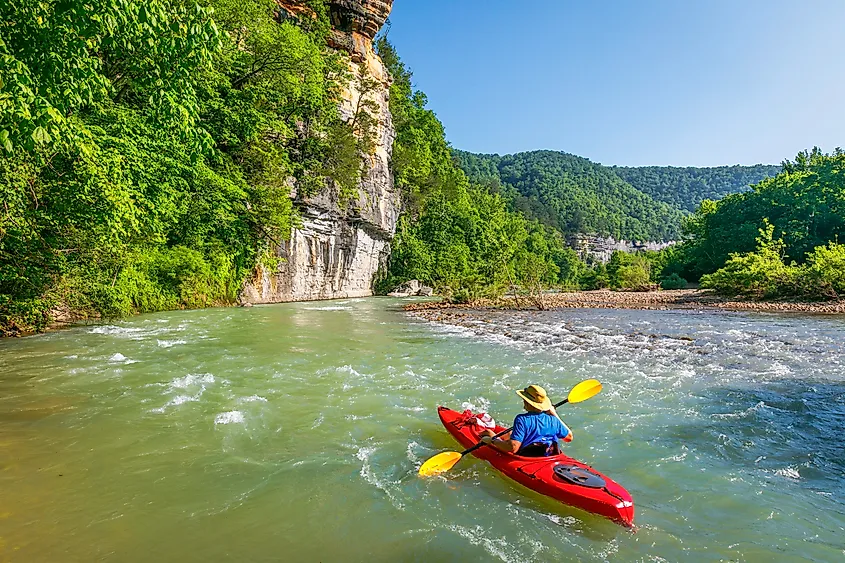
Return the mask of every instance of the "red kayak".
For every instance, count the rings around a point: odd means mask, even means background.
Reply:
[[[634,509],[633,499],[621,485],[583,463],[562,454],[546,457],[526,457],[504,452],[493,447],[485,446],[471,452],[477,457],[486,461],[510,478],[531,489],[561,502],[610,519],[627,527],[633,527]],[[478,416],[468,411],[461,413],[439,406],[438,414],[443,424],[465,449],[478,443],[482,428],[473,421]],[[497,425],[495,431],[500,432],[506,429]]]

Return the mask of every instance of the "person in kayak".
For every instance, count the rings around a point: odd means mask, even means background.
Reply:
[[[558,440],[562,439],[566,442],[570,442],[573,437],[572,432],[559,417],[545,391],[542,387],[535,385],[530,385],[524,389],[515,392],[523,399],[523,408],[528,412],[515,416],[512,432],[499,438],[493,438],[495,431],[487,429],[483,433],[482,441],[503,451],[523,456],[538,457],[558,454]]]

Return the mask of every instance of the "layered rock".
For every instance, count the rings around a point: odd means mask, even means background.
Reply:
[[[375,119],[375,150],[364,158],[365,171],[355,201],[341,204],[337,188],[331,182],[317,196],[296,198],[295,203],[302,219],[301,225],[293,230],[289,241],[284,242],[277,252],[283,260],[277,271],[258,270],[253,279],[246,283],[241,295],[242,303],[260,303],[370,296],[375,275],[387,260],[401,207],[400,193],[394,187],[390,164],[395,133],[389,108],[389,76],[371,42],[389,14],[393,0],[335,0],[329,3],[333,28],[330,45],[349,53],[352,79],[343,92],[340,107],[341,117],[351,122],[363,99],[370,101]],[[301,16],[305,4],[300,0],[277,0],[282,8],[291,15]],[[363,88],[362,84],[375,80],[376,88]]]
[[[372,41],[385,22],[391,11],[393,0],[331,0],[330,5],[330,11],[332,27],[332,35],[330,39],[330,45],[336,49],[344,50],[350,53],[354,62],[361,62],[367,58],[368,52],[372,50]]]
[[[594,235],[580,234],[566,236],[566,241],[568,246],[574,249],[582,260],[605,263],[609,262],[614,251],[634,252],[647,250],[657,251],[672,245],[675,241],[665,242],[635,241],[617,240],[611,237],[602,237]]]

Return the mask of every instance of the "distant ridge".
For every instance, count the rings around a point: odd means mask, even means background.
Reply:
[[[503,195],[512,208],[559,230],[565,234],[592,234],[628,240],[649,241],[678,240],[683,215],[695,210],[703,199],[715,199],[746,190],[749,186],[778,173],[781,166],[768,165],[705,167],[628,167],[604,166],[582,157],[562,152],[542,150],[500,156],[496,154],[478,154],[455,150],[455,157],[471,181]]]
[[[555,228],[566,234],[584,233],[638,241],[667,241],[678,239],[683,213],[677,208],[657,200],[626,182],[611,169],[581,157],[561,152],[547,151],[524,152],[512,155],[484,155],[455,151],[455,156],[470,180],[502,194],[513,209],[521,211],[530,217]]]
[[[747,190],[750,185],[756,184],[768,177],[773,177],[781,171],[781,166],[760,164],[751,166],[689,167],[663,167],[657,166],[635,167],[611,167],[620,177],[638,189],[658,200],[690,212],[694,211],[704,199],[717,200],[733,193],[737,193]]]

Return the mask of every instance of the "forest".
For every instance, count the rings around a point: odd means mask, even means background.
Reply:
[[[816,148],[798,154],[794,161],[785,161],[780,173],[757,184],[749,191],[728,196],[718,201],[705,200],[696,212],[684,221],[685,241],[673,250],[673,257],[666,270],[693,280],[700,279],[702,287],[711,288],[726,294],[766,298],[789,296],[805,296],[821,299],[835,299],[845,294],[845,246],[840,242],[845,234],[845,152],[838,148],[830,155]]]
[[[649,195],[653,198],[689,212],[695,211],[704,199],[717,200],[732,194],[744,191],[766,178],[774,176],[781,170],[780,166],[759,164],[754,166],[686,167],[663,167],[655,166],[633,167],[610,167],[617,175],[637,189]]]
[[[612,237],[618,240],[661,241],[676,240],[679,235],[683,212],[636,189],[608,168],[584,158],[561,152],[537,151],[502,156],[473,154],[456,150],[456,156],[462,167],[472,181],[487,187],[491,192],[501,194],[511,208],[564,233],[592,233]]]
[[[326,48],[329,20],[323,0],[308,1],[315,18],[288,20],[272,0],[148,1],[96,0],[85,3],[4,2],[0,7],[0,173],[0,328],[9,333],[43,329],[57,318],[112,317],[157,310],[234,303],[244,279],[259,261],[273,262],[270,243],[287,237],[296,218],[286,179],[293,177],[301,190],[318,190],[330,177],[348,192],[356,189],[360,165],[358,141],[337,111],[338,80],[328,78],[344,74],[347,62]]]

